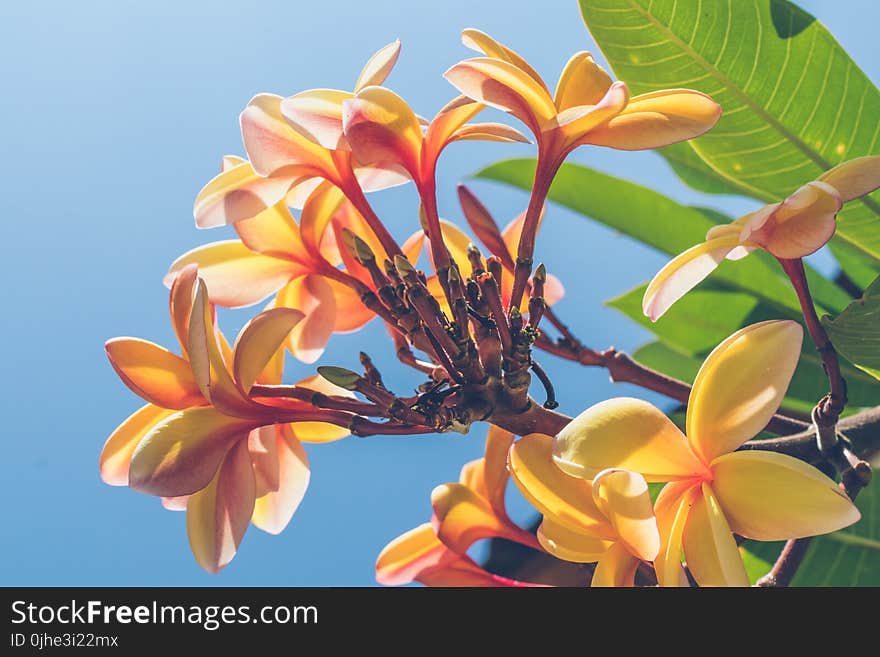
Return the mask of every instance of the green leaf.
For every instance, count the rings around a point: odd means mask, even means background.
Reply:
[[[682,142],[658,149],[659,152],[682,181],[692,188],[703,193],[752,196],[750,188],[739,185],[734,181],[721,176],[706,165],[701,158],[687,142]]]
[[[862,514],[861,520],[851,527],[832,534],[814,538],[792,583],[793,586],[880,586],[880,486],[874,481],[857,496],[856,503]],[[748,541],[742,547],[756,559],[772,564],[780,553],[783,543],[779,542],[767,543]]]
[[[682,147],[671,151],[684,178],[707,190],[707,169],[726,181],[728,190],[737,189],[766,202],[781,201],[797,188],[844,160],[875,153],[880,130],[880,92],[821,23],[787,0],[717,0],[699,3],[676,0],[580,0],[582,14],[588,28],[619,79],[626,81],[635,95],[666,88],[691,88],[707,93],[721,104],[724,112],[718,124],[704,136],[687,143],[706,164],[704,168],[681,156]],[[839,215],[836,241],[845,243],[880,264],[880,194],[849,203]]]
[[[647,187],[606,174],[582,165],[566,163],[560,169],[550,189],[549,199],[670,255],[675,255],[704,240],[707,231],[716,224],[731,221],[729,217],[710,209],[685,206]],[[799,307],[790,285],[776,261],[765,252],[757,251],[745,259],[735,262],[725,261],[712,276],[713,281],[723,281],[736,290],[746,290],[782,309],[799,312]],[[527,157],[500,161],[477,172],[475,177],[497,181],[526,190],[531,190],[536,161]],[[841,289],[809,268],[808,272],[816,303],[831,312],[843,309],[850,299]]]
[[[853,302],[835,318],[825,315],[822,321],[836,350],[857,366],[880,380],[880,276],[865,291],[862,298]]]
[[[641,305],[646,287],[644,285],[606,302],[610,306],[616,309],[654,333],[668,344],[673,345],[684,353],[695,356],[705,355],[737,329],[750,323],[749,318],[759,305],[758,299],[749,294],[732,292],[724,293],[712,290],[695,290],[686,295],[655,323],[643,315]]]

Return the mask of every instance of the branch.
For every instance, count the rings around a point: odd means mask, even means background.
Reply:
[[[793,580],[812,542],[812,537],[793,539],[786,542],[780,555],[769,573],[757,580],[756,586],[765,588],[788,587]]]
[[[880,451],[880,405],[841,419],[837,426],[838,431],[842,434],[852,453],[860,459],[869,460]],[[773,439],[749,441],[740,448],[745,450],[754,449],[784,453],[809,463],[814,464],[822,462],[825,457],[820,451],[817,445],[815,427],[792,435]]]
[[[847,403],[846,383],[842,375],[837,354],[828,336],[817,315],[810,292],[802,260],[798,258],[793,260],[781,259],[779,261],[792,283],[797,295],[809,334],[822,360],[824,369],[829,380],[830,393],[817,403],[812,415],[818,431],[818,438],[825,449],[830,449],[836,441],[835,427],[839,418]]]

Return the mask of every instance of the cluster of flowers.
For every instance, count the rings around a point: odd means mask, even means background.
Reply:
[[[170,313],[182,355],[141,339],[117,338],[106,343],[110,361],[126,385],[149,403],[121,424],[105,444],[100,467],[104,481],[160,497],[168,509],[186,509],[190,546],[200,566],[216,573],[232,560],[249,523],[273,534],[285,528],[305,493],[310,473],[302,442],[323,443],[349,435],[358,406],[351,392],[314,376],[297,383],[298,398],[271,393],[282,381],[285,349],[303,363],[316,362],[333,333],[355,331],[377,315],[390,324],[395,316],[377,299],[377,263],[415,263],[426,244],[436,274],[424,282],[446,314],[450,266],[462,271],[469,262],[468,236],[438,216],[435,169],[443,148],[457,140],[530,141],[506,124],[470,122],[486,107],[500,109],[522,121],[534,137],[539,157],[529,208],[503,231],[485,229],[485,208],[464,188],[460,193],[465,216],[507,272],[501,292],[505,305],[526,311],[520,302],[530,275],[535,234],[552,179],[571,150],[586,143],[626,150],[650,149],[698,136],[716,124],[721,108],[704,93],[683,89],[658,91],[634,97],[582,51],[565,65],[554,94],[524,58],[477,30],[464,31],[464,44],[484,54],[455,64],[444,76],[461,92],[429,122],[416,114],[401,97],[382,85],[399,57],[399,43],[388,44],[368,61],[351,92],[317,88],[286,97],[259,93],[240,114],[246,159],[226,156],[220,173],[197,196],[193,215],[199,228],[232,224],[239,239],[212,243],[183,254],[169,269]],[[587,410],[557,436],[529,435],[519,439],[495,426],[490,429],[485,459],[464,466],[460,483],[438,487],[432,497],[435,520],[395,540],[379,558],[378,577],[385,584],[417,580],[430,584],[512,584],[479,568],[465,553],[475,540],[498,535],[571,561],[596,562],[593,585],[630,585],[640,564],[654,562],[660,584],[680,583],[682,546],[692,576],[701,584],[744,584],[745,576],[732,533],[765,541],[824,533],[854,523],[859,513],[829,478],[806,464],[777,454],[733,451],[761,430],[782,400],[799,355],[800,327],[793,322],[767,322],[732,335],[707,359],[692,390],[685,438],[658,409],[634,399],[611,400]],[[660,272],[646,292],[644,310],[654,320],[725,257],[735,259],[760,246],[781,258],[796,258],[816,250],[830,238],[841,203],[874,190],[876,158],[861,158],[832,170],[786,199],[709,233],[706,243],[683,253]],[[421,201],[422,228],[399,246],[373,211],[364,193],[412,181]],[[502,502],[509,470],[521,491],[545,517],[537,536],[512,524]],[[270,298],[265,310],[247,324],[231,348],[217,326],[215,307],[247,307]],[[545,300],[550,304],[562,295],[561,283],[541,274]],[[670,481],[652,505],[646,481]],[[312,403],[317,397],[334,402],[321,408]]]
[[[767,425],[784,396],[800,355],[802,328],[793,321],[768,321],[743,328],[721,343],[705,360],[694,382],[688,405],[685,434],[656,407],[635,398],[615,398],[586,409],[555,437],[533,433],[513,442],[514,436],[491,429],[484,458],[464,466],[460,483],[441,485],[432,492],[433,519],[390,543],[377,560],[378,581],[395,585],[417,580],[430,585],[525,585],[489,574],[465,554],[476,540],[497,536],[535,548],[535,536],[514,524],[506,514],[503,499],[509,471],[520,491],[544,517],[536,535],[539,546],[559,559],[580,563],[595,563],[591,586],[633,586],[638,568],[647,568],[646,578],[663,586],[688,586],[681,558],[699,586],[749,586],[749,582],[734,534],[744,538],[771,541],[818,535],[844,528],[860,519],[859,511],[836,483],[814,467],[787,455],[757,450],[735,451]],[[667,482],[652,504],[648,482]]]

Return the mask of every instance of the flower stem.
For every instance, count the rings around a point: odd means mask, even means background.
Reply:
[[[837,354],[828,336],[817,315],[810,292],[802,260],[798,259],[780,259],[780,264],[792,283],[798,298],[809,334],[822,360],[824,369],[829,380],[830,393],[817,403],[813,416],[817,429],[819,441],[829,450],[836,441],[835,428],[839,417],[847,402],[846,382],[842,375]]]
[[[509,308],[518,308],[532,270],[533,258],[536,236],[545,202],[554,177],[561,163],[551,162],[545,165],[546,159],[539,153],[534,182],[524,219],[519,241],[514,271],[514,278]]]

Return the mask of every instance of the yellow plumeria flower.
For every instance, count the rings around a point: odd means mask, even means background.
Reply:
[[[660,270],[650,283],[643,298],[643,311],[653,322],[663,315],[675,302],[712,272],[724,259],[733,260],[741,259],[757,248],[763,248],[779,259],[797,259],[813,253],[829,241],[836,230],[836,217],[844,203],[866,195],[880,187],[880,156],[866,156],[847,161],[822,174],[817,180],[807,183],[782,202],[767,205],[728,224],[713,227],[708,231],[705,242],[692,247],[676,257]]]
[[[232,348],[215,326],[204,285],[192,265],[183,269],[172,285],[170,300],[171,319],[181,347],[181,357],[149,341],[122,337],[108,341],[106,348],[111,364],[127,386],[149,402],[124,421],[106,441],[100,459],[101,479],[110,485],[123,486],[161,497],[165,508],[186,511],[189,542],[197,563],[210,572],[218,572],[232,560],[250,522],[270,534],[280,533],[290,521],[308,487],[310,472],[303,442],[322,443],[348,436],[348,429],[323,422],[310,404],[298,403],[276,408],[272,399],[252,399],[249,394],[252,384],[281,384],[284,353],[280,343],[303,315],[294,309],[271,308],[246,324]],[[315,375],[296,384],[325,394],[354,396]]]
[[[555,169],[572,149],[583,144],[593,144],[627,150],[651,149],[695,137],[710,129],[720,117],[721,108],[715,101],[701,92],[685,89],[661,90],[630,98],[625,82],[613,82],[605,70],[596,63],[589,52],[579,52],[571,57],[562,72],[554,94],[533,68],[518,54],[479,30],[467,29],[462,32],[463,44],[487,56],[465,60],[451,67],[444,75],[461,93],[475,100],[514,115],[530,128],[537,140],[540,158]]]
[[[687,409],[686,436],[659,410],[647,402],[629,398],[611,399],[587,409],[556,436],[552,455],[558,466],[573,476],[589,479],[606,467],[624,468],[642,473],[647,481],[667,482],[654,507],[663,544],[654,565],[660,585],[675,586],[681,582],[681,553],[683,549],[687,566],[700,586],[747,586],[749,582],[732,531],[744,537],[764,541],[785,540],[833,532],[856,522],[861,514],[835,482],[810,465],[787,455],[760,451],[734,451],[764,428],[782,401],[798,361],[802,339],[802,327],[794,321],[768,321],[746,327],[726,339],[706,358],[694,382]]]
[[[553,438],[542,434],[531,434],[516,442],[510,450],[509,467],[513,478],[521,492],[544,516],[537,533],[538,541],[546,551],[563,560],[581,563],[598,562],[590,585],[597,587],[633,585],[636,570],[641,561],[654,561],[660,548],[660,538],[646,481],[640,474],[620,469],[608,469],[598,473],[592,482],[570,476],[557,467],[552,458]]]

